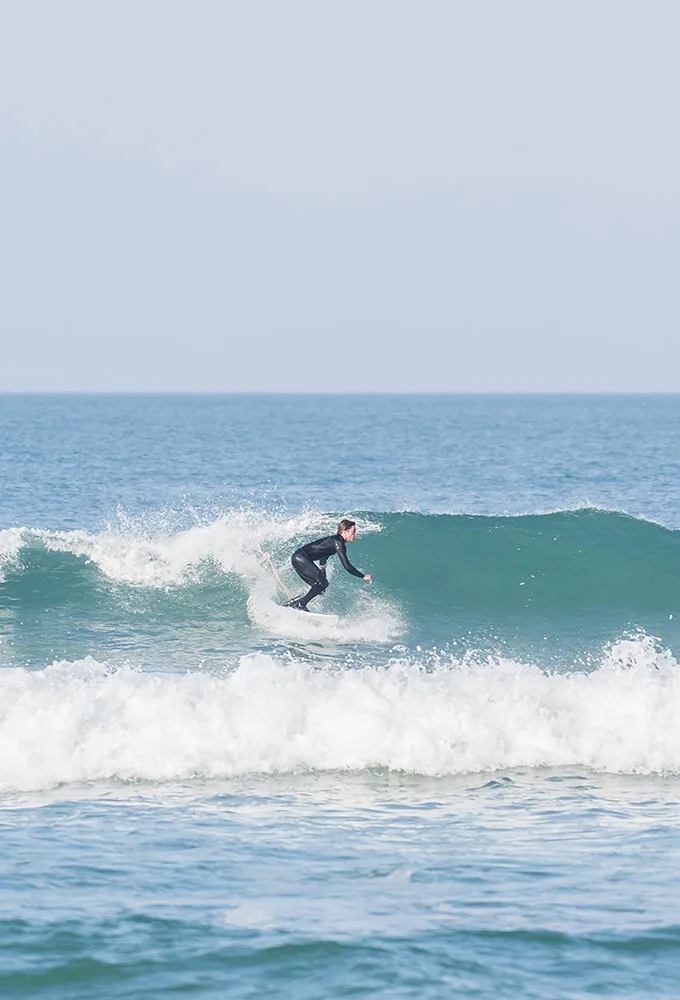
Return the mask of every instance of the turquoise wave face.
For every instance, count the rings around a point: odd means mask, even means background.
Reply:
[[[457,609],[491,615],[519,614],[528,609],[539,612],[579,613],[585,609],[615,610],[625,613],[672,611],[680,605],[680,533],[621,514],[588,509],[520,517],[494,517],[406,514],[382,516],[383,532],[366,538],[365,547],[394,592],[403,594],[414,608]]]
[[[332,634],[296,632],[300,615],[281,617],[277,604],[301,586],[289,564],[289,554],[302,542],[333,530],[335,515],[311,515],[286,521],[235,514],[180,532],[153,535],[23,532],[5,547],[0,595],[5,661],[26,666],[86,655],[119,655],[144,663],[181,669],[234,653],[311,646],[317,656],[327,647],[346,653],[357,647],[377,662],[388,656],[396,643],[413,650],[449,649],[459,655],[513,655],[546,666],[583,664],[605,644],[632,633],[646,632],[673,650],[680,648],[680,532],[616,513],[589,509],[521,517],[366,513],[359,518],[360,538],[347,550],[353,562],[376,578],[372,588],[332,566],[329,593],[315,608],[340,615],[341,624]]]
[[[496,650],[558,662],[597,653],[602,644],[620,635],[643,631],[659,637],[667,645],[677,649],[680,636],[677,623],[680,611],[680,533],[617,513],[588,509],[518,517],[393,514],[382,516],[383,532],[365,538],[366,559],[387,582],[392,597],[407,610],[408,620],[424,642],[468,644],[488,654]]]

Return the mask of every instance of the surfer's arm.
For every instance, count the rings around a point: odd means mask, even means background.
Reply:
[[[338,537],[336,540],[336,551],[342,565],[346,571],[355,576],[362,579],[369,579],[365,574],[354,567],[349,561],[347,557],[345,543],[343,539]]]

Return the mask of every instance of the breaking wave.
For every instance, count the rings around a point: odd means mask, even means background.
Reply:
[[[581,766],[614,773],[680,773],[680,668],[671,653],[660,651],[650,638],[613,643],[594,672],[547,673],[534,664],[498,659],[484,663],[442,658],[425,666],[408,659],[393,659],[387,666],[344,669],[286,660],[262,653],[245,656],[232,671],[221,673],[152,674],[128,667],[112,669],[91,659],[56,663],[36,673],[19,667],[0,671],[0,789],[33,790],[71,782],[184,780],[305,771],[385,769],[428,775],[446,775],[523,767]]]

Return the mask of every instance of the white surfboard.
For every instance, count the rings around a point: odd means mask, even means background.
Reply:
[[[305,616],[317,621],[320,624],[333,625],[333,626],[338,624],[340,619],[336,615],[317,613],[309,612],[303,613]]]
[[[339,616],[305,611],[295,608],[291,608],[287,610],[293,611],[303,617],[305,621],[309,620],[315,624],[324,625],[329,625],[333,626],[339,623]]]

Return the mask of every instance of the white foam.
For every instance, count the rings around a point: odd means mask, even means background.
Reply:
[[[184,583],[194,570],[208,560],[226,572],[258,577],[262,575],[261,550],[265,547],[280,544],[311,533],[335,531],[335,519],[323,514],[307,512],[286,518],[247,511],[233,511],[224,514],[207,523],[199,523],[183,531],[172,531],[163,523],[172,520],[172,513],[152,517],[134,518],[120,514],[118,525],[96,534],[84,530],[64,531],[31,531],[30,536],[50,550],[67,552],[91,560],[109,578],[130,584],[161,588]],[[380,525],[367,522],[360,525],[363,532],[380,530]]]
[[[618,773],[680,773],[680,669],[671,654],[657,652],[650,640],[642,639],[614,645],[595,673],[547,674],[534,665],[503,661],[483,664],[447,662],[426,670],[408,661],[393,661],[388,667],[339,670],[278,661],[266,654],[246,656],[230,674],[151,674],[127,668],[112,671],[92,660],[57,663],[37,673],[18,668],[0,670],[0,789],[27,790],[52,787],[61,783],[118,779],[165,781],[306,770],[388,768],[432,776],[529,766],[581,766]]]
[[[257,572],[256,551],[267,536],[266,531],[260,530],[244,515],[235,514],[220,518],[207,525],[197,525],[187,530],[149,537],[142,534],[126,534],[111,532],[92,534],[86,531],[42,532],[42,539],[46,548],[70,553],[87,559],[96,564],[102,573],[111,579],[129,584],[158,588],[183,584],[200,565],[209,561],[228,573],[248,574]]]
[[[279,636],[301,640],[317,640],[322,638],[331,642],[389,642],[401,634],[405,628],[398,610],[384,599],[377,599],[367,592],[368,584],[357,586],[353,610],[336,623],[311,620],[305,615],[292,609],[280,606],[277,597],[277,586],[273,577],[266,573],[253,585],[248,601],[249,617],[265,630]],[[317,599],[313,606],[316,611],[323,613],[328,610],[322,599]]]

